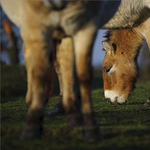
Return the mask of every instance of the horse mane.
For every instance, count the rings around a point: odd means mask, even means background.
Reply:
[[[109,30],[107,31],[106,31],[104,36],[102,37],[106,38],[106,41],[110,41],[110,39],[112,35],[112,32],[114,31]]]

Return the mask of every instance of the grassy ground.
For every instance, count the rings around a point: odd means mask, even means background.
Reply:
[[[67,125],[65,116],[61,116],[53,117],[49,116],[48,113],[56,102],[58,98],[56,95],[58,94],[58,85],[55,81],[54,96],[50,100],[46,108],[46,113],[44,123],[44,132],[41,140],[36,140],[32,141],[28,140],[20,140],[20,136],[26,119],[27,108],[25,104],[24,98],[26,91],[26,72],[24,68],[19,66],[15,67],[7,66],[2,66],[1,83],[1,117],[1,150],[35,150],[33,149],[42,150],[91,150],[108,149],[141,150],[145,150],[150,148],[150,107],[145,109],[142,105],[150,95],[150,81],[140,81],[137,85],[137,87],[131,95],[127,104],[122,106],[118,105],[111,105],[107,103],[104,99],[102,85],[102,79],[99,72],[94,77],[92,96],[96,120],[101,130],[101,134],[103,135],[103,139],[98,142],[88,142],[83,140],[81,128],[69,128]]]

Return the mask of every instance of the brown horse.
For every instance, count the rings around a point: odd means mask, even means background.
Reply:
[[[122,0],[118,10],[110,21],[109,21],[101,28],[104,29],[117,29],[128,28],[132,28],[140,24],[145,21],[149,16],[150,18],[150,0],[134,0],[130,1],[126,0]],[[57,63],[55,63],[56,72],[58,72],[59,81],[60,85],[60,97],[57,104],[54,107],[50,112],[50,114],[55,115],[62,113],[64,113],[62,105],[63,91],[63,86],[61,74],[61,66],[59,62],[59,60],[57,60]],[[112,7],[110,3],[110,7],[107,6],[107,8],[105,7],[102,8],[105,9],[109,9],[109,10],[103,19],[104,22],[106,18],[107,20],[107,16],[111,14],[111,12],[110,8]],[[65,41],[65,40],[66,39],[62,40]],[[63,45],[65,44],[63,43],[62,43]],[[67,43],[69,42],[64,42]],[[126,8],[128,9],[125,9]]]
[[[79,83],[82,102],[82,114],[84,130],[84,134],[86,138],[99,139],[99,129],[94,121],[91,97],[91,56],[93,44],[98,28],[103,26],[113,15],[116,11],[120,3],[119,1],[110,2],[106,1],[84,1],[76,0],[78,1],[45,0],[1,0],[2,7],[8,16],[20,29],[22,38],[24,42],[24,51],[25,63],[27,71],[28,81],[28,89],[26,98],[26,102],[28,106],[27,122],[23,133],[23,137],[28,138],[38,138],[41,136],[43,119],[46,103],[51,93],[52,87],[52,83],[53,61],[52,57],[54,48],[61,51],[64,59],[59,59],[62,65],[61,69],[63,73],[62,75],[63,85],[63,104],[67,114],[68,122],[73,125],[78,124],[79,116],[79,112],[76,107],[74,90],[73,86],[74,82],[73,77],[73,69],[76,65],[76,72]],[[68,40],[70,44],[70,39],[61,40],[62,38],[68,36],[72,38],[72,44],[68,45]],[[108,13],[106,12],[112,10],[105,18],[103,21],[103,15]],[[111,9],[103,9],[111,4]],[[67,53],[62,49],[67,49]],[[67,60],[71,61],[70,65]],[[75,52],[70,54],[73,50]]]
[[[28,90],[26,100],[28,107],[27,123],[22,137],[31,138],[37,138],[41,136],[43,118],[44,114],[45,106],[51,92],[52,75],[53,65],[53,60],[50,59],[52,55],[52,47],[60,49],[74,50],[74,53],[67,57],[70,53],[65,54],[64,61],[71,58],[71,65],[64,63],[62,71],[63,89],[63,104],[68,117],[69,123],[73,124],[77,122],[78,118],[77,110],[75,106],[75,96],[73,86],[74,82],[73,77],[73,68],[75,65],[77,77],[79,82],[82,104],[82,115],[85,134],[87,138],[99,139],[98,129],[93,117],[93,112],[91,98],[91,56],[93,43],[97,32],[97,29],[102,27],[113,15],[116,11],[120,2],[116,1],[79,1],[81,0],[73,1],[67,1],[69,2],[58,0],[41,0],[37,1],[33,0],[1,0],[2,7],[6,13],[15,24],[20,27],[21,33],[24,43],[24,50],[25,62],[27,70],[28,80]],[[127,2],[129,10],[125,13],[122,14],[132,19],[128,22],[136,22],[144,11],[145,20],[150,14],[145,12],[150,12],[150,7],[149,0],[137,1],[139,5],[133,5],[131,0],[129,4],[126,0],[122,1]],[[70,36],[73,40],[71,46],[66,46],[68,45],[65,39],[61,41],[62,37]],[[138,17],[132,17],[133,11]],[[55,46],[53,40],[57,38],[57,42]],[[124,25],[120,25],[119,29]],[[59,41],[62,44],[59,46]],[[104,17],[102,16],[108,14]]]
[[[121,104],[125,103],[128,98],[129,94],[131,93],[134,88],[136,80],[138,76],[137,58],[139,53],[139,51],[144,41],[146,40],[150,50],[150,18],[143,23],[139,26],[135,28],[131,29],[113,30],[108,32],[106,36],[107,40],[103,42],[103,47],[106,52],[103,63],[103,69],[104,89],[104,93],[106,100],[112,103],[117,103]],[[148,101],[147,99],[147,105],[149,102]]]

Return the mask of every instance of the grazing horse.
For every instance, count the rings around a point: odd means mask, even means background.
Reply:
[[[120,3],[119,1],[82,1],[78,0],[74,1],[48,0],[1,0],[1,4],[3,9],[8,16],[20,29],[22,38],[24,42],[24,46],[23,47],[28,79],[28,89],[26,98],[26,102],[28,107],[27,120],[25,128],[22,137],[25,138],[37,138],[41,137],[44,112],[46,104],[52,89],[52,81],[53,61],[52,57],[53,53],[53,49],[66,49],[75,52],[68,56],[70,52],[66,52],[64,57],[65,62],[60,62],[64,64],[62,68],[63,92],[63,104],[67,114],[68,122],[72,125],[78,124],[79,117],[78,116],[79,111],[77,110],[75,102],[75,96],[73,86],[74,82],[73,77],[73,67],[76,67],[77,78],[79,83],[82,102],[82,114],[84,130],[84,134],[86,138],[99,139],[99,130],[94,119],[91,98],[91,56],[93,44],[98,28],[103,26],[113,15],[116,11]],[[67,44],[62,38],[67,36],[71,36],[73,44],[69,46]],[[103,15],[111,10],[111,12],[103,19]],[[71,64],[66,63],[66,59],[71,60]],[[59,48],[59,43],[66,43],[61,45]]]
[[[106,52],[103,63],[103,69],[104,89],[104,93],[106,100],[110,102],[111,103],[117,103],[121,104],[125,103],[128,98],[129,94],[131,93],[134,88],[138,75],[138,68],[137,59],[139,52],[140,49],[145,40],[146,40],[147,43],[150,51],[150,18],[149,18],[137,27],[130,29],[115,30],[109,31],[108,32],[106,36],[107,40],[102,42],[103,44],[103,48]],[[149,103],[149,99],[148,99],[146,105],[150,104]]]
[[[118,10],[113,17],[113,18],[108,21],[102,28],[103,29],[118,29],[127,28],[131,28],[135,27],[139,25],[143,22],[148,18],[150,17],[150,0],[122,0]],[[60,97],[58,101],[54,107],[50,112],[51,115],[55,115],[59,114],[64,113],[62,106],[63,92],[63,84],[61,74],[61,65],[59,62],[59,60],[58,59],[55,68],[57,68],[56,72],[58,72],[59,81],[60,85]],[[147,40],[149,40],[148,36],[149,32],[142,33],[144,33]],[[67,40],[65,43],[71,44],[71,41],[67,42]],[[108,17],[104,17],[103,20],[106,18]],[[111,11],[107,12],[110,13],[111,13]],[[62,45],[65,45],[63,42]],[[65,41],[65,39],[62,40]]]

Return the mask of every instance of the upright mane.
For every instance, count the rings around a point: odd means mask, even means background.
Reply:
[[[107,30],[109,31],[106,31],[104,36],[102,37],[106,38],[107,41],[110,41],[110,37],[111,37],[113,31],[111,30]]]

